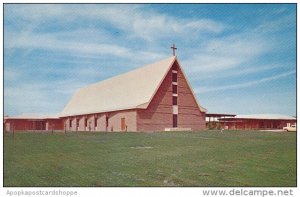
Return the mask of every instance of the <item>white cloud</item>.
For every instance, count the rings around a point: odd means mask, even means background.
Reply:
[[[206,19],[191,20],[177,19],[172,17],[156,14],[150,13],[152,15],[139,13],[139,17],[135,18],[128,18],[132,21],[133,27],[133,32],[136,37],[141,37],[148,41],[155,41],[159,39],[166,38],[170,38],[181,37],[183,38],[189,36],[199,36],[199,33],[205,32],[216,33],[220,33],[225,29],[225,25],[221,23],[216,22],[212,20]]]
[[[83,21],[86,20],[101,21],[113,25],[115,29],[119,29],[127,33],[129,37],[136,38],[141,38],[149,41],[153,41],[160,38],[197,35],[202,32],[216,33],[220,33],[227,27],[224,24],[210,19],[185,19],[177,18],[160,13],[148,10],[140,5],[99,5],[95,6],[91,5],[74,6],[56,5],[33,5],[27,6],[23,5],[21,6],[15,6],[10,8],[9,11],[10,19],[15,21],[20,20],[24,22],[33,29],[38,27],[41,24],[50,23],[55,21],[55,23],[61,23],[65,25],[79,20]],[[45,14],[44,10],[48,12]],[[65,20],[60,20],[62,18]]]
[[[265,34],[267,36],[271,33],[272,33],[288,29],[295,26],[296,25],[295,20],[296,22],[296,18],[294,14],[289,14],[281,16],[279,18],[272,20],[265,21],[263,22],[258,26],[255,29],[251,30],[255,33],[261,34]]]
[[[216,79],[237,77],[246,76],[250,74],[253,74],[265,72],[269,72],[272,70],[273,70],[286,67],[285,65],[271,64],[269,65],[253,65],[249,67],[242,67],[239,69],[233,69],[229,71],[231,72],[226,72],[226,73],[222,71],[217,73],[216,72],[201,76],[201,79],[209,79],[211,80]]]
[[[112,55],[122,57],[128,57],[131,53],[129,49],[117,45],[107,44],[97,44],[77,42],[72,40],[66,41],[61,40],[53,36],[46,34],[47,35],[41,34],[30,34],[26,33],[20,34],[14,33],[10,33],[6,38],[5,47],[7,49],[15,49],[20,48],[33,50],[31,49],[43,49],[55,51],[59,50],[60,51],[77,53],[82,54]]]
[[[62,110],[62,109],[76,89],[80,88],[87,85],[86,84],[74,79],[64,79],[66,80],[55,81],[51,81],[51,83],[42,83],[35,81],[26,81],[26,83],[15,85],[6,86],[4,90],[4,94],[5,106],[10,109],[5,109],[14,114],[33,113],[44,113],[46,114],[57,113]],[[12,115],[11,113],[7,115]]]
[[[241,64],[252,60],[262,55],[267,52],[271,49],[271,44],[266,40],[262,38],[258,37],[254,37],[249,33],[244,33],[233,35],[223,38],[214,39],[210,40],[203,46],[193,50],[197,53],[193,55],[187,60],[182,62],[185,66],[190,69],[188,69],[189,73],[202,73],[210,73],[218,71],[226,70],[241,66]]]
[[[122,46],[115,42],[113,43],[106,43],[99,37],[98,42],[93,42],[85,40],[80,40],[80,37],[86,32],[86,37],[93,36],[97,36],[99,35],[89,35],[90,30],[87,31],[80,31],[80,34],[76,35],[79,31],[72,32],[60,33],[56,34],[56,33],[51,34],[45,33],[23,32],[19,32],[7,31],[5,38],[5,45],[4,43],[5,50],[9,51],[17,49],[22,49],[29,52],[36,49],[45,50],[54,52],[58,52],[67,53],[68,56],[72,56],[92,58],[98,58],[101,56],[113,56],[121,58],[134,59],[137,61],[146,60],[155,60],[163,58],[167,56],[166,54],[162,53],[155,52],[152,50],[143,49],[145,50],[135,50],[127,46],[126,47]],[[109,38],[111,42],[115,39]]]
[[[6,66],[4,70],[4,74],[3,72],[5,80],[6,81],[13,81],[18,79],[22,73],[18,70],[10,67],[8,66]]]
[[[245,88],[250,87],[256,86],[263,83],[286,77],[292,75],[296,73],[296,71],[290,71],[276,75],[268,77],[253,81],[250,81],[245,83],[241,83],[229,85],[214,87],[208,87],[198,88],[194,91],[197,93],[200,93],[211,92],[228,90]]]

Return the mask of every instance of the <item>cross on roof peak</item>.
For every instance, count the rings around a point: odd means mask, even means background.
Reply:
[[[177,55],[175,53],[175,52],[177,49],[174,43],[170,48],[172,48],[173,52],[173,56]]]

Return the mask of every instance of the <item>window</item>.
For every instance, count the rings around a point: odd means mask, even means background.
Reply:
[[[172,82],[177,82],[177,73],[172,73]]]
[[[173,94],[177,94],[177,85],[172,84],[174,85],[172,85],[172,90]]]
[[[177,97],[175,96],[176,97],[173,96],[172,98],[173,102],[172,103],[173,105],[177,105]]]
[[[78,129],[79,125],[79,119],[76,119],[76,126]]]
[[[178,68],[177,64],[174,64],[172,68],[172,70],[176,70],[176,72]]]
[[[71,128],[72,126],[72,119],[69,119],[69,124]]]
[[[176,128],[177,126],[177,115],[175,114],[173,114],[173,128]]]
[[[109,118],[107,114],[106,115],[106,127],[108,127]]]
[[[99,118],[95,117],[94,124],[95,127],[97,127],[97,123],[98,119]]]
[[[85,127],[87,127],[87,118],[85,118]]]

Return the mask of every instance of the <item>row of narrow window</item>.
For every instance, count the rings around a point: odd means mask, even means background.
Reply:
[[[98,119],[99,118],[95,117],[94,122],[94,127],[97,127]],[[108,115],[104,116],[106,117],[106,128],[108,125],[109,116]],[[89,126],[88,125],[88,120],[89,119],[85,118],[85,127]],[[76,127],[79,127],[79,119],[76,119]],[[71,128],[72,126],[72,119],[69,119],[69,124]]]
[[[172,80],[173,82],[177,82],[177,73],[172,73]]]
[[[76,127],[79,127],[79,119],[76,119]],[[88,125],[88,119],[85,119],[85,127],[89,126]],[[96,128],[97,126],[97,118],[95,118],[94,125]],[[70,127],[72,127],[72,119],[70,119],[69,122]]]
[[[173,94],[177,94],[177,85],[173,84],[172,87],[172,92]]]
[[[94,127],[97,127],[98,122],[98,118],[96,117],[95,116],[94,123]],[[106,121],[106,128],[108,125],[109,116],[107,115],[105,115]],[[79,119],[78,118],[74,120],[76,120],[76,127],[79,127]],[[88,120],[89,119],[85,118],[85,127],[89,126],[88,125]],[[69,124],[71,128],[72,126],[72,119],[69,119]]]
[[[176,128],[178,123],[178,118],[177,114],[173,114],[173,127]],[[177,84],[172,84],[172,93],[174,94],[178,94],[178,88]],[[177,72],[172,72],[172,82],[178,82],[178,79]],[[172,97],[172,102],[173,106],[176,106],[178,103],[177,98],[178,100],[178,97],[174,95]],[[178,71],[178,66],[175,64],[174,63],[172,70],[174,71]]]

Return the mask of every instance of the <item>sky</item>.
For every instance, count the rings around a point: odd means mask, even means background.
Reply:
[[[211,113],[253,114],[270,113],[296,115],[296,4],[4,4],[4,114],[8,116],[33,113],[44,114],[56,114],[61,112],[72,96],[79,88],[172,56],[171,44],[175,43],[177,47],[176,55],[196,95],[198,102]]]

